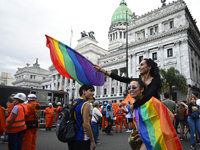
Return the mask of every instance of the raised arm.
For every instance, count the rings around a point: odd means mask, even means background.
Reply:
[[[131,83],[129,82],[133,79],[131,78],[124,77],[118,76],[118,75],[105,70],[106,69],[104,69],[97,65],[94,65],[94,67],[97,71],[102,72],[106,75],[118,81],[126,83]]]

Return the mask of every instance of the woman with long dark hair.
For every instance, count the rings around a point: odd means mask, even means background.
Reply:
[[[145,104],[140,107],[136,108],[134,111],[137,126],[137,130],[136,128],[132,131],[131,136],[132,139],[129,138],[129,143],[132,149],[138,149],[143,150],[150,149],[154,150],[161,149],[166,149],[170,150],[174,149],[178,150],[182,150],[182,147],[178,137],[175,130],[172,122],[174,117],[170,110],[163,104],[157,99],[153,97],[151,97]],[[133,80],[135,81],[131,81],[127,89],[128,89],[130,96],[135,99],[136,102],[142,100],[148,92],[146,86],[146,84],[141,80]]]
[[[197,133],[200,138],[200,120],[199,116],[200,112],[199,106],[196,103],[196,98],[197,100],[196,96],[193,95],[191,98],[191,100],[188,106],[189,111],[189,115],[187,119],[189,125],[190,131],[191,147],[192,149],[196,149],[194,139],[194,135],[196,129],[197,131]],[[197,143],[199,144],[199,140]]]
[[[156,63],[151,59],[145,58],[144,60],[140,62],[140,64],[139,68],[142,81],[148,86],[148,91],[140,101],[136,101],[133,105],[133,108],[136,108],[142,105],[147,101],[153,96],[158,99],[160,98],[159,93],[161,89],[161,81],[159,71],[159,67],[158,69],[157,63]],[[106,69],[104,69],[97,65],[95,65],[94,68],[98,71],[102,72],[106,75],[112,78],[121,82],[128,83],[133,79],[131,78],[118,76],[118,75],[105,70]]]

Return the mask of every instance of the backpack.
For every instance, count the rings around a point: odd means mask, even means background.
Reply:
[[[73,140],[82,124],[82,122],[80,125],[77,130],[75,127],[76,121],[74,115],[74,111],[76,106],[85,100],[79,100],[75,105],[71,104],[67,105],[67,107],[62,108],[62,109],[58,117],[57,123],[56,126],[56,135],[59,141],[64,142],[64,143],[69,142]]]
[[[38,128],[38,120],[40,116],[41,111],[41,107],[40,104],[36,103],[37,104],[32,104],[32,107],[34,107],[34,115],[37,120],[27,121],[25,121],[27,128],[27,129]]]
[[[106,113],[106,106],[103,106],[102,115],[104,115],[105,117]]]

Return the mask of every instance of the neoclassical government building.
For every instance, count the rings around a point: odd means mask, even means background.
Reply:
[[[126,46],[128,46],[128,77],[132,77],[136,78],[139,77],[139,71],[138,69],[140,61],[144,58],[152,58],[157,63],[159,68],[167,69],[173,66],[183,75],[187,78],[187,83],[192,85],[192,91],[200,96],[200,33],[195,21],[190,13],[189,9],[184,1],[180,0],[164,5],[161,4],[160,8],[155,9],[140,16],[136,15],[137,12],[132,12],[128,7],[127,3],[123,0],[119,1],[119,7],[114,12],[111,18],[111,22],[108,33],[109,46],[107,50],[100,47],[97,40],[88,36],[80,38],[77,45],[74,49],[83,55],[95,64],[99,65],[105,69],[121,76],[126,76]],[[16,82],[12,83],[16,86],[39,88],[56,90],[60,90],[62,89],[69,92],[70,99],[72,96],[72,89],[75,89],[75,98],[78,97],[78,90],[80,86],[78,83],[66,78],[62,77],[52,65],[49,68],[49,70],[45,70],[39,67],[37,59],[36,62],[31,68],[28,64],[25,68],[19,68],[15,75]],[[105,77],[105,84],[100,87],[96,87],[95,95],[96,99],[102,102],[106,101],[110,99],[114,102],[120,102],[125,99],[123,94],[126,89],[126,84],[112,79],[108,77]],[[181,101],[186,99],[186,95],[176,90],[173,98]],[[126,45],[126,33],[128,33],[128,40]]]

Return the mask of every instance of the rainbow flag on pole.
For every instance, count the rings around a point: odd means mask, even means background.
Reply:
[[[153,97],[151,99],[144,104],[138,108],[137,108],[135,112],[137,125],[139,128],[140,134],[144,143],[145,143],[147,149],[150,150],[182,150],[182,147],[178,137],[171,120],[166,107],[160,101]]]
[[[46,45],[50,50],[50,54],[52,62],[55,67],[60,74],[65,77],[68,78],[75,80],[80,84],[82,85],[85,84],[89,84],[97,86],[102,86],[104,83],[105,79],[105,75],[101,72],[97,72],[93,67],[94,65],[88,60],[83,56],[76,51],[66,45],[55,39],[50,37],[50,36],[45,35],[47,39]]]

